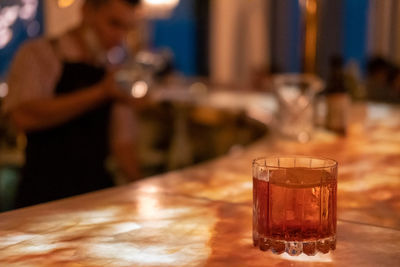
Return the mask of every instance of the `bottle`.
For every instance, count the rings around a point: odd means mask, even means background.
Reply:
[[[344,135],[346,134],[348,120],[351,101],[345,75],[343,68],[343,60],[341,56],[332,56],[330,60],[330,73],[325,91],[327,108],[326,113],[326,120],[325,125],[327,129],[337,133],[337,134]]]

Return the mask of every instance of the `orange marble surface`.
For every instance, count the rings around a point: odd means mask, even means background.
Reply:
[[[356,106],[352,112],[353,116],[347,137],[338,137],[324,131],[317,131],[312,141],[305,145],[271,136],[259,141],[242,151],[190,168],[150,178],[129,185],[6,213],[0,214],[0,266],[400,266],[400,107],[370,104],[368,107]],[[326,255],[290,257],[286,254],[274,255],[270,252],[262,252],[252,246],[251,229],[251,210],[252,194],[251,159],[261,156],[278,154],[303,154],[335,158],[339,163],[338,192],[338,241],[336,251]]]

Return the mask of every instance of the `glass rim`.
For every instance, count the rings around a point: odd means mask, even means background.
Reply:
[[[298,83],[302,81],[307,83],[310,89],[311,88],[316,92],[318,92],[322,90],[325,84],[324,83],[321,78],[320,79],[317,75],[309,74],[296,73],[292,73],[288,72],[290,73],[285,73],[274,75],[273,80],[273,84],[276,86],[281,86],[288,83]]]
[[[267,164],[266,161],[268,159],[290,158],[294,159],[298,158],[305,159],[310,159],[323,160],[330,163],[325,166],[317,167],[307,167],[307,169],[321,169],[337,167],[339,163],[335,160],[329,158],[317,156],[313,156],[295,155],[278,155],[276,156],[268,156],[258,157],[254,159],[253,159],[252,163],[253,167],[255,165],[262,167],[266,167],[280,169],[290,169],[295,167],[284,167],[276,165]],[[264,164],[260,164],[257,162],[261,160],[266,160],[264,161],[265,163]]]

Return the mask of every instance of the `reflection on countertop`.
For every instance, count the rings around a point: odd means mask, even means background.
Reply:
[[[400,107],[374,104],[355,104],[353,108],[347,137],[340,137],[319,129],[312,140],[306,144],[280,139],[271,134],[244,149],[209,162],[185,169],[153,177],[128,185],[20,210],[0,214],[0,265],[5,266],[266,266],[397,266],[400,261],[400,139]],[[252,246],[251,227],[252,180],[250,167],[252,158],[278,154],[303,154],[333,158],[339,161],[338,194],[338,240],[336,252],[325,255],[292,257],[260,251]]]

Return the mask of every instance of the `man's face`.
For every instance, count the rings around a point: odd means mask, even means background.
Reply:
[[[120,44],[124,39],[129,30],[133,28],[137,19],[137,15],[139,7],[131,5],[122,0],[110,0],[106,3],[97,8],[91,7],[86,8],[83,15],[88,24],[93,28],[100,42],[105,49],[109,49]]]

